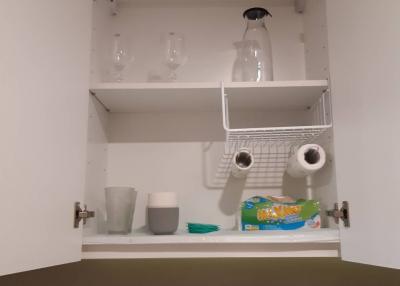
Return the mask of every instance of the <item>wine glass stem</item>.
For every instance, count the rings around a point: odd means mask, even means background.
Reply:
[[[169,73],[168,78],[170,81],[176,81],[177,79],[177,75],[174,69],[170,69]]]
[[[115,72],[114,76],[114,80],[117,82],[121,82],[123,81],[123,77],[122,72],[118,71],[116,72]]]

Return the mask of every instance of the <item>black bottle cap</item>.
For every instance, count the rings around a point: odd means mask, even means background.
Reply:
[[[262,18],[269,15],[272,17],[272,16],[266,9],[259,7],[254,7],[248,9],[243,12],[243,16],[244,18],[246,17],[251,20],[261,19]]]

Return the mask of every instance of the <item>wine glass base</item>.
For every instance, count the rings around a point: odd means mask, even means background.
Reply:
[[[176,70],[170,70],[168,74],[166,79],[167,79],[168,82],[176,82],[177,80],[177,75],[175,71]]]

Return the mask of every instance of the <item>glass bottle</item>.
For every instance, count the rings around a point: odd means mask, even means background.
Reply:
[[[257,53],[260,47],[256,41],[252,41],[249,40],[245,41],[240,41],[233,43],[237,51],[237,56],[233,66],[232,75],[232,81],[236,82],[251,81],[258,81],[261,77],[261,64],[259,60]]]
[[[256,41],[258,45],[258,49],[254,52],[257,58],[260,65],[258,68],[258,78],[254,81],[269,81],[273,80],[273,71],[272,52],[270,36],[265,24],[265,20],[268,15],[272,16],[267,10],[263,8],[255,7],[256,8],[251,8],[244,11],[243,16],[246,20],[246,28],[245,32],[243,36],[243,41]]]

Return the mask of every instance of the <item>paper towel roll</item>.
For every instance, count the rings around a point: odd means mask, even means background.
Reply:
[[[324,165],[326,161],[326,154],[323,148],[316,144],[307,144],[301,146],[289,159],[287,169],[287,173],[291,176],[297,178],[305,177],[312,174],[321,169]]]
[[[242,148],[234,154],[232,162],[231,172],[234,177],[238,178],[242,178],[246,177],[252,167],[254,163],[254,158],[252,154],[249,149],[245,148]]]

